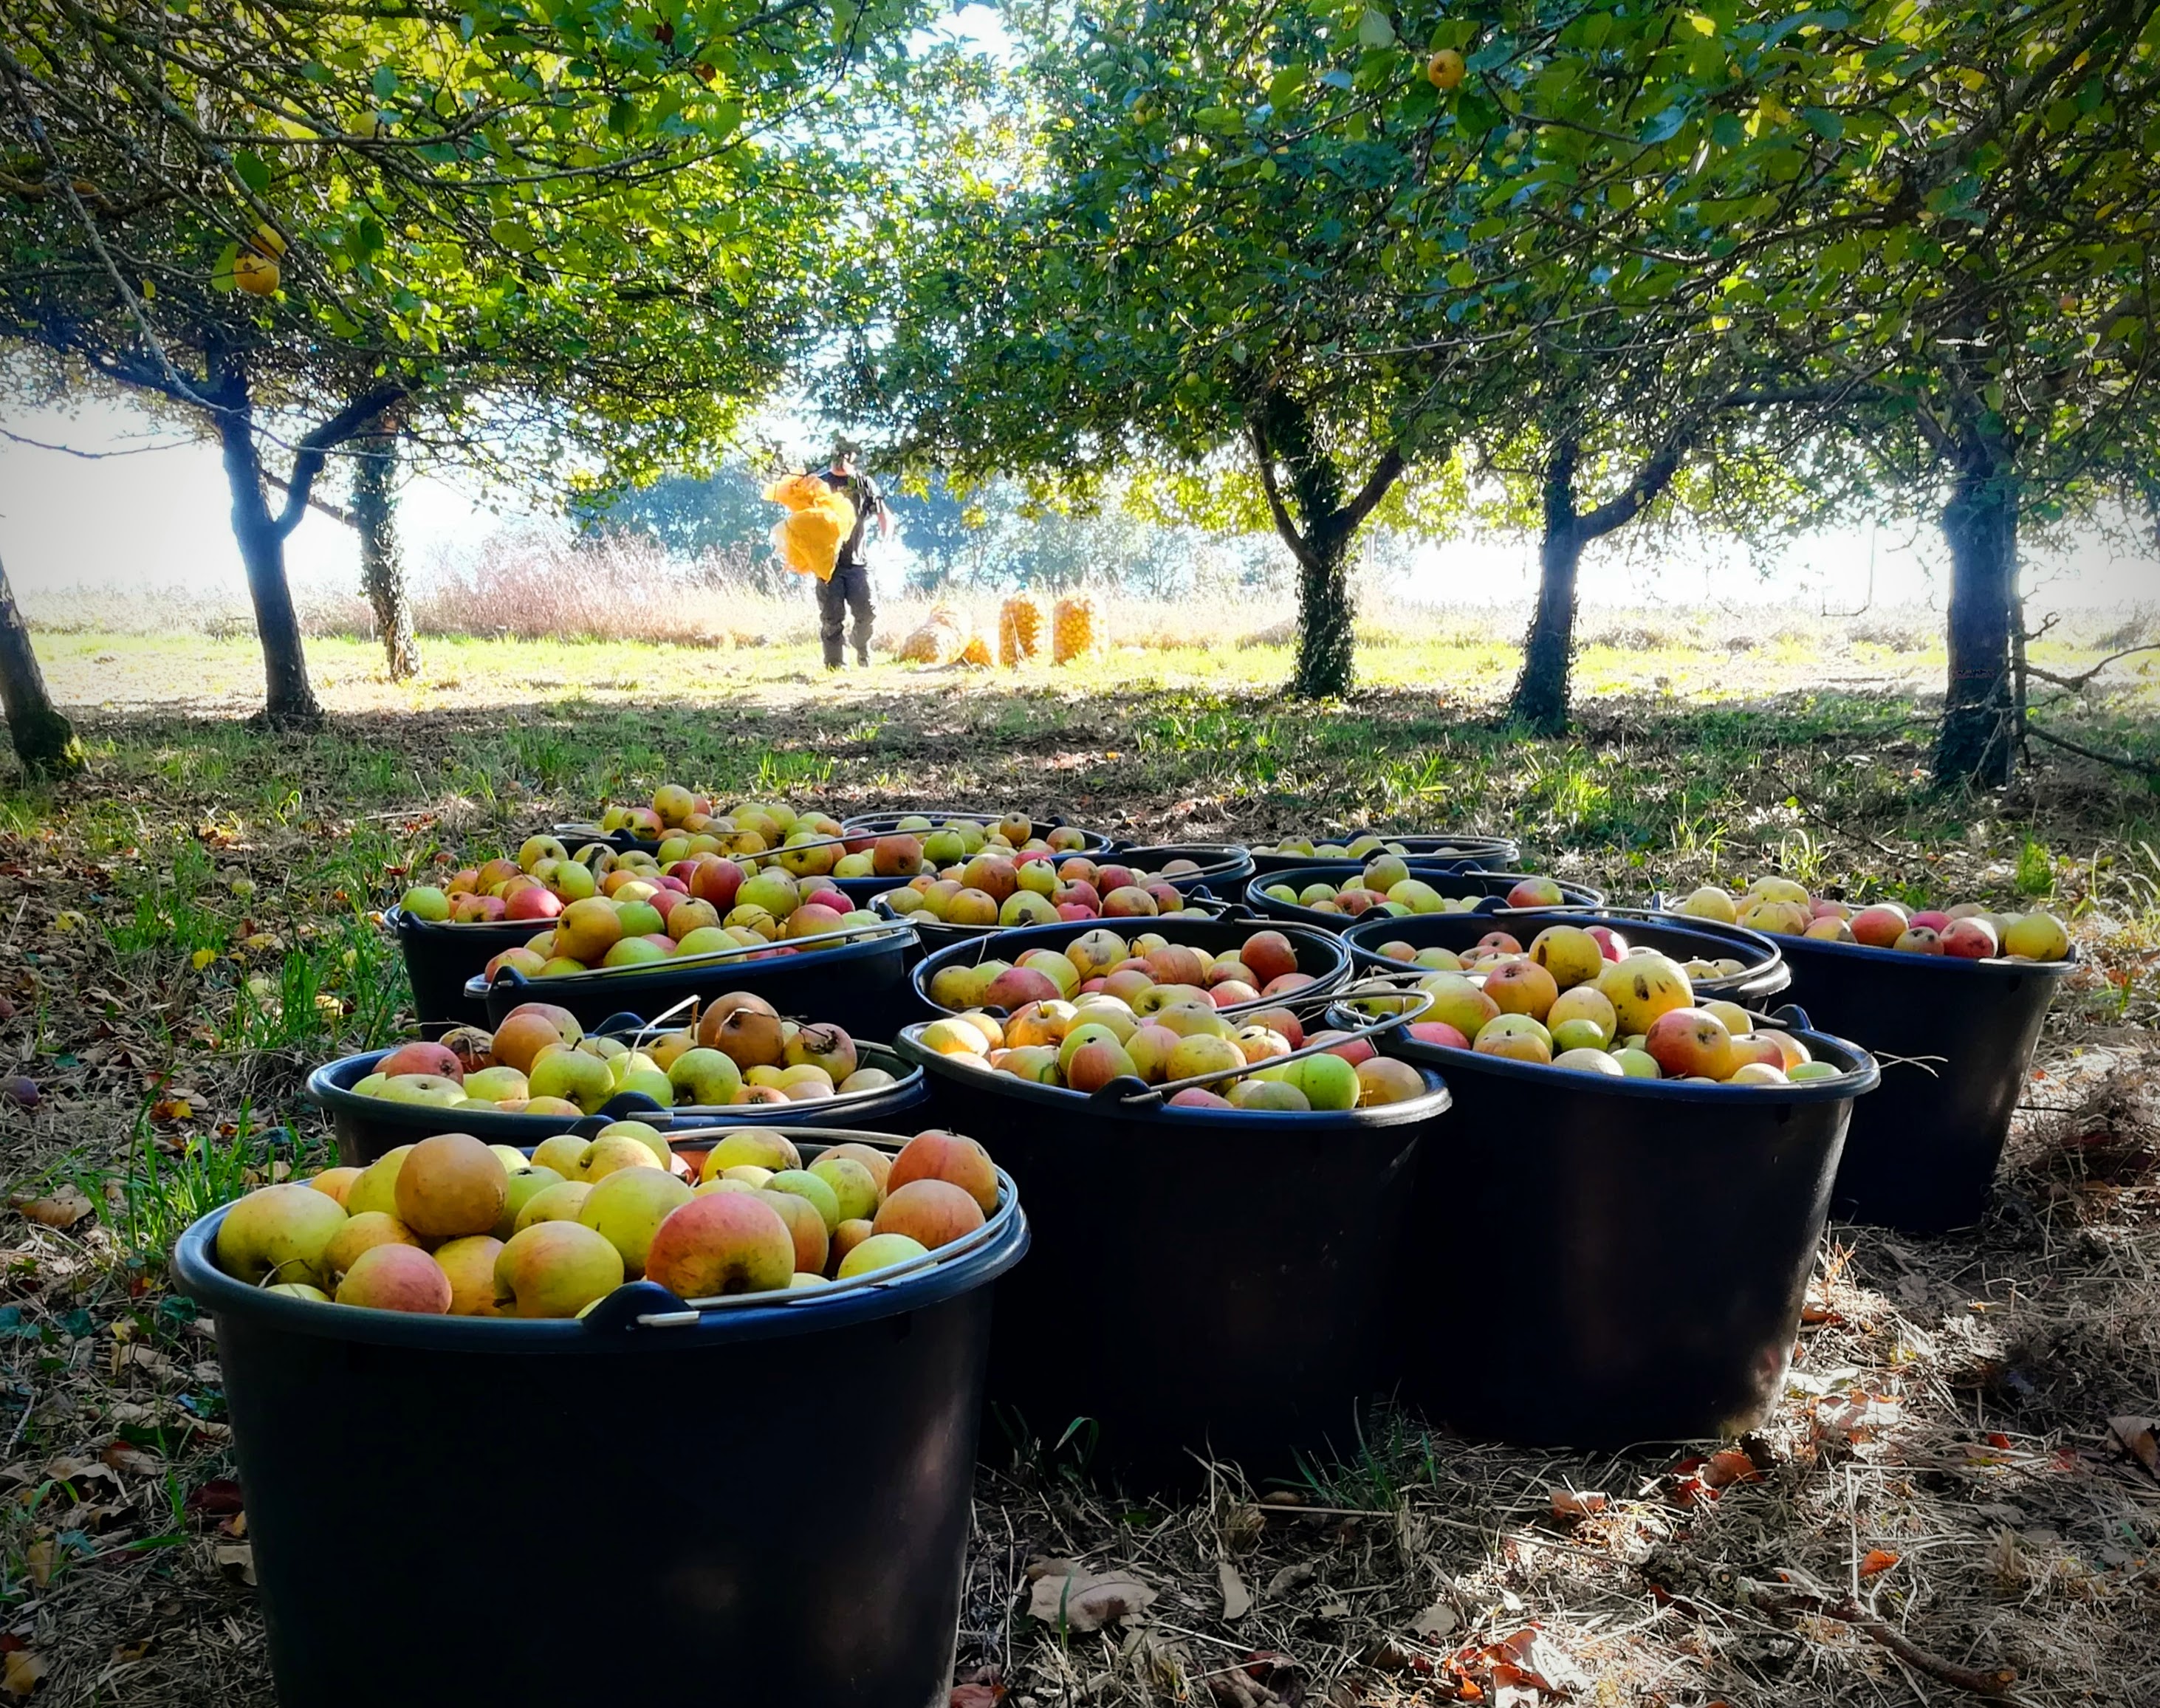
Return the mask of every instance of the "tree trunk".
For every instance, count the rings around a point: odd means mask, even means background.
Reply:
[[[2012,625],[2017,615],[2018,492],[2001,445],[1981,444],[1968,454],[1957,471],[1941,524],[1952,558],[1952,584],[1948,617],[1949,672],[1945,713],[1934,760],[1937,782],[1995,788],[2008,782],[2013,766],[2017,737],[2012,665]]]
[[[13,745],[26,771],[33,776],[61,776],[80,771],[86,761],[70,720],[54,708],[4,568],[0,564],[0,693]]]
[[[1354,675],[1354,603],[1348,576],[1349,532],[1328,524],[1311,529],[1307,535],[1308,561],[1301,562],[1299,579],[1299,644],[1292,692],[1302,698],[1334,698],[1349,692]]]
[[[420,659],[408,598],[396,526],[394,485],[397,439],[394,426],[390,431],[364,436],[356,442],[350,508],[359,533],[362,579],[385,650],[390,677],[397,682],[418,674]]]
[[[1565,731],[1569,719],[1570,683],[1580,560],[1584,542],[1575,506],[1574,480],[1578,456],[1577,442],[1568,437],[1555,444],[1545,473],[1539,595],[1525,644],[1524,662],[1510,702],[1509,718],[1540,735],[1557,736]]]
[[[325,719],[309,680],[300,630],[285,570],[283,538],[268,510],[252,427],[252,406],[244,370],[229,356],[213,358],[214,400],[220,405],[215,419],[231,501],[232,525],[247,579],[265,663],[267,693],[262,722],[272,729],[319,726]]]

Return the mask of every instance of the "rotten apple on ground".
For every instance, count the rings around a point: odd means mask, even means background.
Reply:
[[[978,1142],[941,1129],[920,1134],[895,1155],[853,1140],[828,1147],[806,1169],[792,1140],[775,1129],[743,1128],[721,1134],[707,1151],[677,1154],[652,1127],[620,1121],[592,1138],[562,1134],[538,1146],[533,1158],[459,1134],[439,1134],[387,1154],[366,1170],[338,1169],[254,1191],[228,1210],[215,1246],[220,1267],[237,1280],[316,1302],[423,1314],[558,1319],[579,1317],[627,1280],[653,1279],[688,1299],[817,1285],[930,1256],[978,1230],[997,1207],[997,1174]]]

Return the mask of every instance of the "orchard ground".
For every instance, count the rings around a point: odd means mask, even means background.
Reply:
[[[2087,961],[2059,999],[1988,1221],[1974,1233],[1931,1242],[1835,1225],[1826,1238],[1790,1392],[1752,1448],[1764,1469],[1711,1497],[1672,1478],[1681,1449],[1589,1459],[1474,1446],[1385,1412],[1295,1491],[1249,1488],[1225,1468],[1207,1499],[1169,1508],[1089,1484],[1064,1455],[987,1440],[960,1652],[963,1684],[1001,1683],[1015,1701],[1407,1704],[1457,1700],[1448,1657],[1536,1627],[1587,1703],[1901,1705],[1960,1694],[1850,1622],[1768,1608],[1743,1586],[1788,1570],[1862,1600],[1928,1658],[1981,1674],[2014,1669],[2009,1700],[2146,1705],[2160,1697],[2160,1477],[2111,1441],[2111,1417],[2160,1415],[2160,1128],[2147,1085],[2160,1061],[2160,797],[2142,776],[2046,749],[2002,797],[1941,797],[1924,780],[1939,654],[1921,633],[1834,636],[1675,624],[1591,636],[1577,735],[1525,742],[1493,725],[1517,649],[1487,629],[1368,636],[1358,696],[1321,709],[1277,698],[1288,653],[1265,631],[1243,646],[1122,646],[1073,671],[972,673],[890,664],[828,681],[802,636],[714,648],[431,640],[421,681],[393,688],[367,642],[315,641],[309,662],[335,722],[317,736],[260,737],[239,724],[261,683],[252,640],[42,633],[48,676],[94,757],[88,780],[56,790],[0,787],[0,1069],[36,1082],[34,1108],[0,1099],[9,1212],[0,1233],[0,1686],[62,1703],[264,1705],[272,1701],[233,1473],[214,1343],[164,1284],[163,1254],[189,1219],[273,1171],[319,1161],[325,1138],[296,1095],[315,1062],[397,1036],[407,998],[396,952],[368,916],[415,872],[670,779],[857,810],[923,800],[1062,807],[1082,823],[1193,841],[1363,823],[1514,831],[1544,870],[1603,884],[1620,900],[1771,869],[1844,893],[2054,906],[2071,919]],[[1060,1557],[1135,1573],[1158,1592],[1145,1626],[1063,1633],[1026,1615],[1029,1562]],[[2160,761],[2160,709],[2147,655],[2126,659],[2044,719],[2085,745]],[[1516,1380],[1537,1355],[1501,1322],[1459,1357],[1493,1381]],[[2134,639],[2092,628],[2034,655],[2069,677]],[[1555,1518],[1555,1489],[1606,1495],[1595,1515]],[[1540,1263],[1539,1204],[1524,1203],[1521,1261]]]

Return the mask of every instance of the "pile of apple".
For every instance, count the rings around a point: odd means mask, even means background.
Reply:
[[[1212,1076],[1213,1087],[1187,1086],[1170,1096],[1171,1107],[1239,1109],[1260,1113],[1339,1111],[1405,1100],[1425,1089],[1421,1075],[1407,1063],[1379,1056],[1367,1038],[1332,1030],[1306,1034],[1298,1017],[1287,1008],[1262,1010],[1233,1020],[1202,996],[1176,994],[1143,1014],[1119,997],[1100,991],[1073,1000],[1046,999],[1029,1003],[1003,1020],[981,1008],[929,1023],[916,1035],[923,1046],[963,1065],[1083,1095],[1123,1077],[1152,1085]],[[1327,1046],[1320,1054],[1278,1062],[1310,1043]]]
[[[625,1121],[589,1140],[563,1134],[543,1143],[529,1161],[519,1150],[452,1132],[390,1151],[365,1169],[343,1167],[254,1191],[229,1210],[215,1238],[219,1265],[236,1280],[316,1302],[424,1314],[557,1319],[579,1317],[626,1280],[652,1279],[687,1300],[823,1285],[919,1259],[979,1229],[997,1206],[997,1175],[977,1142],[942,1131],[920,1134],[894,1156],[855,1142],[828,1147],[807,1168],[787,1137],[767,1128],[726,1132],[704,1153],[674,1153],[651,1126]]]
[[[1365,833],[1345,844],[1323,843],[1316,844],[1308,838],[1285,838],[1272,844],[1258,843],[1250,845],[1254,854],[1308,858],[1316,860],[1364,859],[1384,854],[1408,858],[1411,852],[1405,844],[1392,841],[1378,833]],[[1444,846],[1415,855],[1421,859],[1445,859],[1458,855],[1462,851]]]
[[[597,844],[587,851],[605,859],[570,859],[553,838],[534,838],[520,854],[532,863],[530,884],[506,880],[502,917],[532,920],[545,927],[523,944],[501,952],[486,963],[486,977],[508,965],[534,979],[708,956],[756,958],[796,952],[792,941],[884,922],[816,875],[799,877],[785,869],[786,850],[771,864],[753,872],[740,861],[707,852],[659,870]],[[467,902],[489,899],[480,895],[418,888],[407,891],[402,906],[416,918],[457,918]],[[589,882],[593,890],[565,903],[561,893]],[[478,868],[475,880],[485,880],[489,868]]]
[[[1439,946],[1419,947],[1399,938],[1379,944],[1376,952],[1387,958],[1429,971],[1487,973],[1506,960],[1525,958],[1527,954],[1514,934],[1498,929],[1488,932],[1465,955]],[[1747,964],[1737,958],[1694,958],[1680,963],[1691,981],[1705,981],[1741,975],[1747,970]],[[1622,932],[1604,924],[1590,924],[1582,928],[1597,944],[1607,962],[1618,962],[1636,951]]]
[[[1059,859],[1048,850],[1027,849],[1007,854],[984,850],[961,864],[917,875],[907,885],[882,893],[879,899],[900,917],[918,913],[950,925],[1010,927],[1088,919],[1181,916],[1187,911],[1186,898],[1168,880],[1201,871],[1200,864],[1186,857],[1172,858],[1156,872],[1140,870],[1119,862],[1072,854]]]
[[[1264,929],[1248,937],[1234,954],[1221,955],[1171,942],[1153,931],[1127,936],[1105,925],[1081,933],[1062,950],[1046,947],[1027,951],[1015,963],[997,958],[942,967],[930,979],[928,994],[935,1005],[951,1011],[993,1006],[1015,1011],[1031,1003],[1104,994],[1144,1016],[1175,1000],[1193,999],[1220,1010],[1287,997],[1315,982],[1311,975],[1298,972],[1295,948],[1282,932]]]
[[[388,1052],[352,1091],[386,1101],[454,1109],[570,1117],[593,1114],[620,1093],[642,1093],[663,1108],[735,1106],[817,1100],[890,1086],[894,1077],[883,1069],[859,1065],[855,1043],[842,1027],[782,1018],[763,997],[733,991],[704,1003],[695,1025],[641,1035],[633,1041],[585,1033],[576,1017],[558,1006],[537,1002],[519,1005],[492,1034],[475,1027],[457,1028],[439,1042],[410,1042]]]
[[[1285,882],[1265,885],[1261,892],[1272,899],[1320,912],[1356,917],[1374,911],[1392,916],[1474,911],[1483,897],[1452,898],[1442,895],[1434,885],[1414,875],[1405,857],[1385,852],[1369,860],[1358,877],[1340,885],[1318,880],[1299,890]],[[1565,905],[1565,897],[1558,883],[1549,878],[1534,876],[1522,879],[1510,889],[1503,905],[1513,908],[1544,908]]]
[[[1454,969],[1429,970],[1413,987],[1431,997],[1431,1007],[1405,1029],[1410,1036],[1427,1043],[1540,1066],[1599,1075],[1750,1086],[1776,1086],[1842,1077],[1835,1064],[1813,1061],[1803,1042],[1779,1031],[1757,1028],[1748,1014],[1728,1001],[1697,1002],[1688,970],[1666,956],[1623,942],[1605,927],[1557,925],[1539,932],[1526,949],[1507,932],[1492,932]],[[1353,987],[1345,1001],[1369,1011],[1399,1012],[1405,998],[1383,984]]]
[[[2043,910],[2021,914],[1991,912],[1976,903],[1960,903],[1939,911],[1912,911],[1898,903],[1883,901],[1857,908],[1841,901],[1812,897],[1804,886],[1789,880],[1764,875],[1737,896],[1717,885],[1701,886],[1677,905],[1680,914],[1781,935],[1965,959],[2007,958],[2035,962],[2056,962],[2068,958],[2071,945],[2066,928],[2058,918]]]
[[[704,852],[755,855],[797,843],[829,839],[841,835],[839,820],[814,808],[797,808],[781,802],[748,802],[718,809],[711,798],[675,783],[658,787],[647,806],[611,804],[604,809],[597,827],[605,835],[626,830],[641,842],[652,844],[654,855],[664,864]]]

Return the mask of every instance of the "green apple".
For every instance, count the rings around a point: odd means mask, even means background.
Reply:
[[[842,1220],[866,1219],[875,1217],[880,1197],[877,1180],[865,1165],[851,1157],[826,1155],[813,1162],[808,1172],[825,1184],[833,1193],[839,1213],[833,1225]]]
[[[320,1286],[326,1279],[321,1266],[325,1250],[349,1220],[346,1212],[329,1195],[296,1181],[266,1186],[238,1201],[226,1212],[215,1239],[219,1264],[232,1277],[253,1286],[271,1280]]]
[[[574,1318],[585,1306],[620,1286],[625,1276],[624,1261],[615,1245],[601,1233],[575,1221],[550,1221],[532,1223],[514,1234],[497,1256],[495,1274],[498,1307],[509,1315],[530,1319]]]
[[[574,1178],[588,1140],[582,1135],[562,1132],[543,1140],[534,1151],[532,1160],[534,1169],[552,1169],[563,1179]]]
[[[393,1215],[396,1212],[395,1185],[403,1162],[414,1146],[407,1145],[392,1148],[368,1165],[347,1189],[345,1207],[348,1216],[377,1211]]]
[[[658,1129],[643,1121],[626,1119],[613,1122],[604,1127],[594,1136],[600,1139],[624,1136],[636,1138],[653,1151],[662,1168],[668,1168],[672,1163],[672,1153],[667,1140]]]
[[[633,1280],[642,1276],[652,1238],[668,1213],[693,1197],[690,1185],[660,1169],[627,1168],[612,1172],[597,1182],[579,1207],[577,1221],[605,1237],[620,1254],[625,1275]]]
[[[462,1086],[466,1097],[478,1102],[502,1103],[524,1099],[531,1094],[526,1076],[511,1067],[498,1066],[479,1070],[466,1076]]]
[[[448,895],[440,888],[431,885],[417,885],[408,889],[401,899],[401,910],[409,916],[429,922],[444,922],[450,917],[451,906]]]
[[[718,1049],[699,1046],[679,1054],[667,1069],[667,1077],[678,1102],[707,1107],[722,1106],[732,1103],[743,1084],[741,1071],[733,1059]]]
[[[534,1198],[548,1187],[563,1183],[564,1176],[550,1166],[532,1166],[510,1173],[504,1209],[491,1233],[496,1239],[506,1241],[516,1230],[523,1209]]]
[[[576,1221],[584,1199],[594,1189],[595,1183],[572,1180],[550,1184],[528,1197],[516,1219],[512,1235],[537,1223],[550,1221]]]
[[[816,1207],[829,1236],[842,1219],[840,1200],[832,1181],[810,1171],[797,1169],[778,1171],[765,1184],[768,1189],[802,1197]]]
[[[443,1076],[427,1074],[404,1074],[392,1076],[384,1081],[376,1095],[385,1101],[403,1104],[449,1108],[464,1100],[468,1094],[463,1084]]]
[[[527,1080],[532,1097],[560,1097],[576,1104],[584,1113],[593,1114],[615,1093],[616,1088],[606,1062],[579,1050],[557,1048],[546,1051],[532,1064]]]

